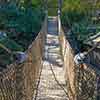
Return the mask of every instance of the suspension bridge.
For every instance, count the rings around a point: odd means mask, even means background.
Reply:
[[[64,75],[63,64],[62,58],[60,54],[60,46],[58,33],[57,29],[58,31],[57,24],[57,17],[50,17],[52,18],[48,18],[48,33],[46,37],[45,52],[45,57],[43,63],[43,67],[40,80],[40,83],[38,87],[37,93],[36,97],[37,95],[37,100],[68,100],[68,97],[66,93],[67,93],[66,87],[66,83],[64,79]],[[62,86],[66,89],[64,91],[63,88],[60,86]],[[60,84],[62,85],[59,85]]]
[[[79,65],[76,65],[74,61],[75,52],[74,50],[76,47],[76,45],[72,46],[73,39],[65,36],[63,31],[61,27],[60,17],[60,13],[58,11],[58,16],[50,17],[46,16],[43,24],[41,30],[36,38],[25,52],[27,55],[26,59],[20,63],[14,62],[13,64],[9,65],[5,68],[0,68],[0,100],[100,100],[100,72],[99,67],[93,64],[88,64],[83,62]],[[96,53],[95,50],[90,53],[87,58],[88,59],[87,61],[96,63],[100,65],[99,49],[96,49]]]

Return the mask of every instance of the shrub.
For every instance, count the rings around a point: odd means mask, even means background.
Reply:
[[[92,18],[93,11],[95,10],[94,7],[91,6],[94,4],[90,4],[84,1],[84,2],[80,0],[75,0],[77,1],[71,0],[65,0],[64,3],[64,7],[62,9],[62,19],[61,17],[62,21],[62,24],[68,28],[72,29],[72,31],[77,38],[77,40],[81,43],[83,43],[84,40],[89,39],[87,38],[91,35],[93,35],[100,31],[98,27],[99,25],[100,27],[100,23],[97,24],[93,23]]]
[[[83,19],[89,16],[87,16],[90,11],[91,7],[91,4],[90,6],[85,3],[81,3],[81,1],[79,0],[73,1],[75,0],[65,0],[64,3],[64,5],[62,9],[62,21],[64,25],[70,25],[68,24],[72,25],[72,24],[77,22],[77,23],[81,21],[81,20],[85,20]]]
[[[35,8],[33,9],[32,7],[24,9],[19,8],[15,5],[11,4],[7,5],[6,7],[2,7],[2,9],[0,9],[0,15],[3,15],[1,16],[0,16],[1,24],[0,26],[4,28],[3,29],[8,31],[8,35],[11,39],[15,39],[16,42],[20,44],[24,47],[26,47],[23,49],[27,49],[26,48],[33,39],[35,38],[41,27],[41,24],[44,17],[44,15],[41,9]]]
[[[44,13],[41,8],[36,7],[38,8],[35,8],[31,6],[27,8],[19,7],[15,4],[17,3],[10,3],[5,6],[6,5],[2,5],[0,8],[0,30],[2,30],[6,32],[7,33],[7,37],[2,39],[0,39],[0,43],[1,43],[9,49],[11,49],[13,51],[25,51],[30,44],[35,38],[40,30],[42,22],[44,18]],[[4,55],[0,58],[4,57],[5,58],[9,57],[6,51],[6,54],[1,47],[0,50],[0,56],[3,51]],[[11,62],[9,60],[9,58],[7,62]]]

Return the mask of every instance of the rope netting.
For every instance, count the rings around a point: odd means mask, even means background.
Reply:
[[[47,31],[47,15],[46,17],[41,30],[38,34],[38,36],[36,38],[29,47],[27,51],[25,53],[27,54],[27,58],[25,59],[26,60],[20,63],[16,62],[15,63],[10,65],[5,68],[7,69],[2,69],[4,70],[0,72],[0,100],[32,100],[34,92],[35,92],[37,85],[36,85],[38,81],[38,79],[40,75],[42,64],[42,59],[44,55],[44,50],[45,38]]]
[[[79,60],[78,63],[79,61],[78,65],[74,63],[75,59],[75,48],[70,44],[73,44],[73,40],[70,38],[69,40],[69,36],[67,36],[65,37],[64,33],[61,29],[61,33],[59,37],[61,47],[61,51],[62,57],[64,61],[65,74],[65,78],[67,82],[68,86],[67,85],[68,89],[68,94],[71,100],[99,100],[100,98],[100,67],[99,69],[100,61],[100,53],[99,48],[95,48],[97,47],[97,44],[95,45],[89,50],[85,52],[86,56],[85,55],[85,59],[82,54],[80,58],[80,54],[78,55],[77,56],[78,59],[76,60]],[[67,37],[67,41],[66,39]],[[81,53],[83,54],[85,53]],[[82,56],[83,58],[81,58]]]

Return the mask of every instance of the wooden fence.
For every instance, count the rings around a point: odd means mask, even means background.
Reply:
[[[99,75],[100,71],[100,70],[96,69],[98,70],[95,69],[97,66],[87,65],[89,64],[83,64],[79,66],[77,66],[74,62],[75,51],[73,50],[76,49],[72,47],[71,42],[68,41],[70,40],[67,40],[65,36],[63,31],[62,30],[59,36],[61,52],[62,58],[64,62],[65,78],[65,79],[67,82],[68,96],[69,94],[70,100],[100,100],[100,73]],[[94,50],[94,51],[89,54],[87,60],[88,58],[89,63],[92,62],[96,63],[96,65],[98,65],[100,68],[100,49],[98,52]],[[96,54],[97,53],[99,54]]]
[[[20,64],[15,64],[17,63],[12,64],[5,69],[1,72],[0,73],[0,100],[32,100],[34,91],[35,91],[36,87],[37,80],[39,76],[42,66],[42,59],[44,55],[44,53],[43,55],[44,49],[45,39],[47,31],[47,17],[46,17],[41,30],[36,38],[29,47],[27,51],[26,52],[28,56],[26,61]]]

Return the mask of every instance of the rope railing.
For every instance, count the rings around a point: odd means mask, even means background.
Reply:
[[[62,58],[64,62],[65,78],[65,79],[67,82],[68,96],[69,94],[70,100],[99,100],[100,98],[100,70],[97,69],[97,67],[99,67],[100,63],[100,50],[97,55],[96,52],[97,54],[97,49],[96,51],[94,50],[90,52],[92,53],[88,54],[87,58],[87,62],[85,63],[79,64],[81,65],[76,65],[74,61],[75,54],[75,50],[71,45],[69,41],[68,39],[67,41],[67,36],[65,36],[64,32],[62,29],[59,35],[60,46],[61,50]],[[91,62],[96,63],[96,65],[91,63]],[[98,66],[96,66],[97,64]],[[88,62],[90,63],[87,63]]]
[[[27,54],[27,58],[24,62],[20,63],[15,63],[8,66],[7,67],[5,70],[4,68],[2,72],[0,72],[0,100],[32,100],[34,92],[36,88],[37,80],[39,77],[40,72],[42,65],[42,59],[44,55],[44,49],[45,39],[47,31],[47,15],[44,22],[45,23],[43,23],[41,31],[39,32],[37,37],[36,38],[29,47],[27,51],[25,53]]]

